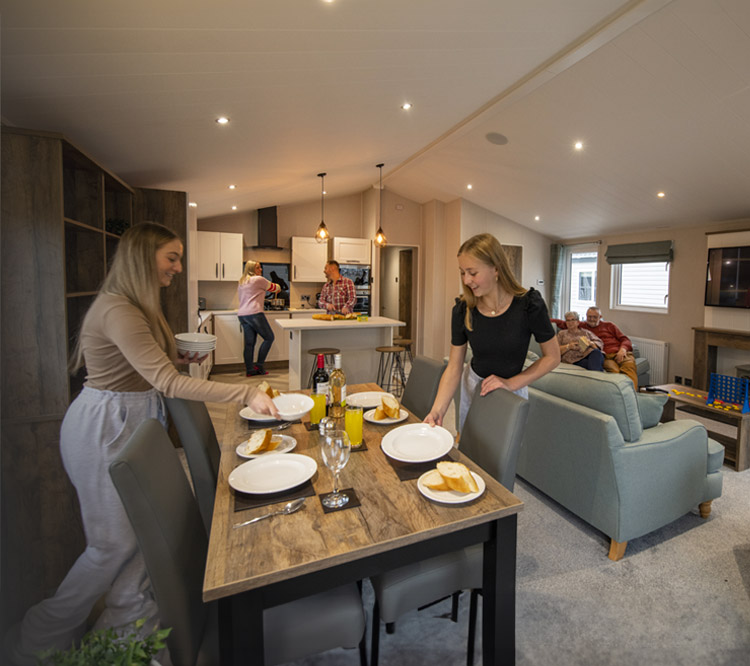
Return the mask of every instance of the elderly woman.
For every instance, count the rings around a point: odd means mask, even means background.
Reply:
[[[604,356],[602,351],[603,347],[602,340],[588,330],[579,328],[579,316],[577,312],[572,311],[565,314],[566,330],[559,331],[557,335],[561,353],[562,362],[573,364],[589,370],[603,371]]]

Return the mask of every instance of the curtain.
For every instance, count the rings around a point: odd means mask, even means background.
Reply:
[[[630,264],[637,263],[670,262],[673,260],[673,241],[659,241],[655,242],[637,243],[614,245],[610,245],[607,249],[605,256],[608,264]]]
[[[550,273],[551,277],[549,311],[551,317],[556,318],[563,318],[564,314],[563,310],[564,296],[563,292],[565,281],[565,271],[569,249],[565,246],[561,244],[551,244],[550,248],[551,258],[551,268]]]

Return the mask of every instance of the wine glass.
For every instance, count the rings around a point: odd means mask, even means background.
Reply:
[[[350,440],[345,430],[327,430],[322,438],[321,445],[322,458],[326,466],[330,469],[334,476],[334,487],[332,492],[322,498],[323,505],[328,508],[339,508],[345,505],[349,500],[348,496],[339,492],[339,476],[340,472],[348,462],[351,450]]]

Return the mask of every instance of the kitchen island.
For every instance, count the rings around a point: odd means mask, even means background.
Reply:
[[[393,329],[406,324],[398,320],[377,316],[364,321],[348,320],[323,321],[310,318],[299,319],[295,318],[279,320],[275,323],[289,338],[289,390],[298,390],[306,387],[315,359],[307,350],[323,347],[332,347],[340,349],[342,356],[342,366],[349,384],[369,382],[374,382],[376,378],[379,355],[374,349],[379,346],[391,345],[393,340]]]

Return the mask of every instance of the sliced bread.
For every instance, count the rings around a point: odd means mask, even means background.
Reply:
[[[440,474],[450,489],[465,493],[476,492],[479,490],[478,486],[469,469],[463,463],[442,461],[437,463],[437,470]]]
[[[267,394],[269,398],[273,398],[279,396],[280,392],[277,390],[272,388],[266,380],[263,380],[258,386],[259,390]]]
[[[394,397],[390,395],[382,396],[381,405],[387,417],[394,419],[399,417],[400,413],[400,406],[398,400]]]
[[[451,489],[447,484],[442,476],[437,469],[433,469],[424,476],[423,481],[424,485],[433,490],[438,490],[443,491]]]
[[[254,432],[251,436],[246,445],[245,450],[245,455],[254,455],[266,451],[268,448],[272,438],[272,431],[269,429],[262,429]]]
[[[376,420],[383,420],[387,418],[387,417],[381,405],[375,409],[375,411],[372,417]]]

